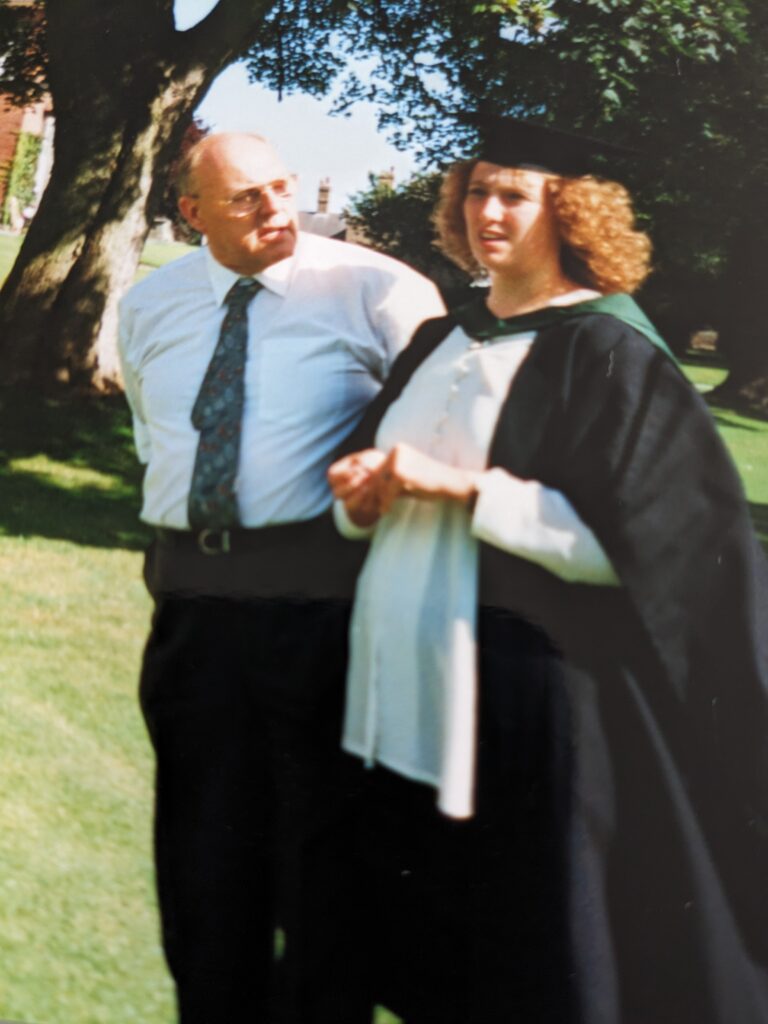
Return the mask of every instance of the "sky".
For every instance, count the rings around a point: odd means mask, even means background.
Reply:
[[[349,195],[368,187],[369,173],[380,173],[394,167],[396,182],[404,181],[416,168],[410,156],[395,149],[377,130],[374,107],[367,104],[357,104],[349,117],[331,117],[328,112],[331,106],[330,98],[320,100],[300,94],[284,97],[280,103],[275,93],[250,83],[243,63],[231,66],[218,76],[198,111],[198,116],[215,131],[254,131],[267,137],[275,144],[289,169],[299,175],[299,209],[316,210],[317,192],[321,179],[329,177],[331,185],[330,210],[341,211]],[[196,23],[215,6],[216,0],[175,0],[176,27],[183,29]]]

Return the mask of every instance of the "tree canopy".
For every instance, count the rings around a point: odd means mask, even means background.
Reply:
[[[653,228],[659,270],[654,301],[661,310],[699,303],[708,318],[748,292],[755,210],[760,206],[768,148],[766,107],[766,12],[760,0],[466,0],[220,0],[199,24],[183,32],[174,27],[172,0],[37,0],[28,9],[0,0],[0,50],[7,54],[0,73],[0,87],[26,99],[49,85],[59,131],[52,180],[13,271],[0,296],[0,365],[6,378],[63,379],[88,383],[115,374],[107,356],[116,298],[131,280],[146,226],[161,200],[160,181],[202,96],[221,68],[244,55],[252,78],[282,94],[299,90],[322,96],[335,87],[335,108],[341,114],[360,98],[377,103],[382,130],[418,153],[426,170],[463,153],[469,133],[456,114],[480,105],[629,143],[640,152],[625,174]],[[761,349],[746,311],[737,333],[753,354]],[[703,281],[718,281],[720,290],[703,287]],[[349,58],[363,58],[363,73]]]
[[[471,279],[435,248],[430,216],[437,202],[440,179],[439,173],[415,174],[410,179],[395,187],[371,176],[369,189],[352,196],[346,216],[347,223],[357,229],[368,245],[406,262],[436,282],[441,289],[449,305],[464,298]]]
[[[456,154],[464,138],[455,114],[480,102],[500,113],[517,113],[589,131],[617,120],[640,100],[649,74],[668,83],[686,77],[694,67],[719,66],[746,42],[751,14],[746,0],[723,3],[693,0],[427,0],[407,0],[395,3],[359,4],[353,33],[340,32],[340,43],[350,51],[370,59],[373,71],[363,80],[348,74],[339,102],[340,110],[361,97],[378,103],[382,127],[395,128],[401,141],[418,148],[428,160]],[[253,75],[277,88],[278,51],[262,49],[250,57]]]

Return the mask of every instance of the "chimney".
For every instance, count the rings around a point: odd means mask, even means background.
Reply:
[[[387,171],[381,172],[378,177],[378,183],[380,187],[394,190],[395,183],[395,171],[393,166]]]
[[[330,178],[325,178],[321,180],[318,191],[317,210],[318,213],[324,214],[328,212],[330,191]]]

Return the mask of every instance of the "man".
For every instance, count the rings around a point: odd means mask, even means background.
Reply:
[[[418,324],[443,309],[434,286],[404,265],[366,249],[298,233],[293,180],[270,145],[259,136],[222,134],[205,137],[188,155],[179,175],[180,211],[207,238],[208,246],[159,270],[133,288],[122,302],[120,351],[139,455],[146,464],[142,518],[157,529],[144,572],[156,606],[142,673],[142,706],[157,756],[156,863],[165,952],[176,984],[181,1024],[229,1024],[273,1020],[336,1024],[368,1024],[371,1013],[355,969],[354,862],[349,856],[356,794],[354,769],[339,751],[348,604],[356,567],[330,524],[326,468]]]

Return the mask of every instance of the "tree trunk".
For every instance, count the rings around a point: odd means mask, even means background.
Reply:
[[[61,383],[104,390],[116,387],[118,380],[115,339],[117,302],[134,277],[154,198],[153,183],[166,166],[212,74],[197,69],[159,81],[155,95],[138,117],[135,104],[126,105],[118,94],[111,110],[102,109],[98,119],[59,119],[53,171],[39,210],[0,297],[0,375],[7,383],[25,381],[44,389]]]
[[[65,117],[57,126],[56,156],[48,188],[0,297],[0,374],[6,382],[27,381],[42,389],[60,382],[102,390],[114,387],[118,376],[115,345],[116,310],[119,297],[132,282],[147,229],[156,173],[165,169],[173,147],[192,115],[198,96],[207,83],[196,70],[182,83],[163,84],[141,120],[116,102],[109,121],[102,115],[97,125],[80,120],[70,124]]]
[[[253,40],[268,0],[220,0],[207,19],[183,34],[173,29],[172,0],[49,0],[46,4],[49,80],[56,119],[55,155],[50,181],[8,279],[0,293],[0,380],[46,390],[62,387],[103,391],[120,386],[116,349],[116,317],[118,301],[135,276],[139,256],[167,171],[195,109],[216,74]]]

